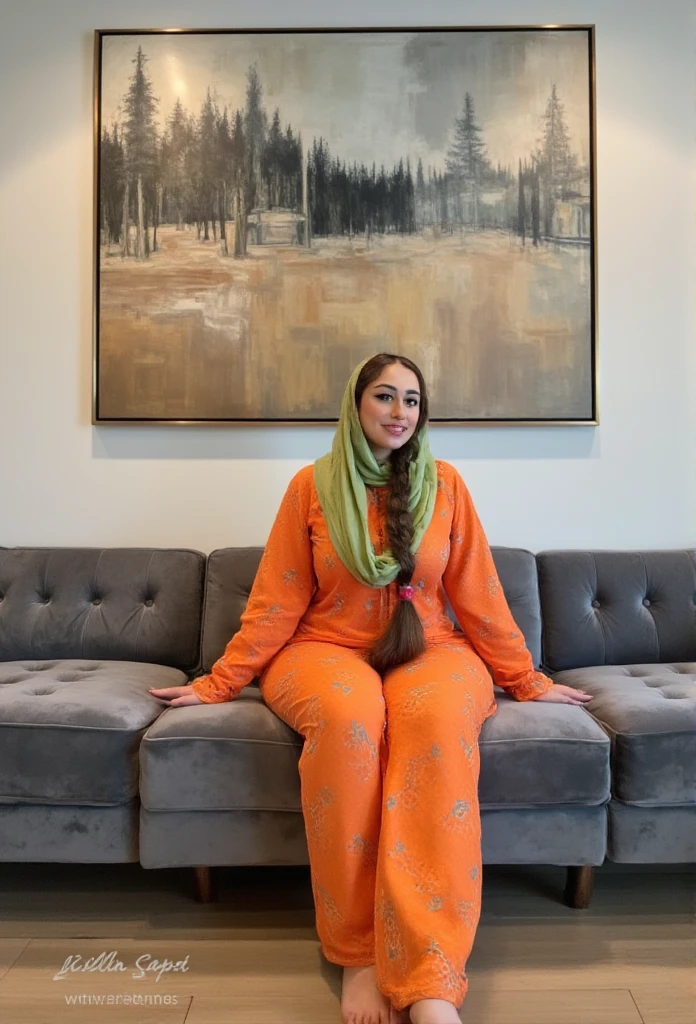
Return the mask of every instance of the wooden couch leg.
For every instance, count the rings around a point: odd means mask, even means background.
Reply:
[[[195,874],[195,894],[196,898],[199,902],[208,903],[216,900],[216,896],[213,885],[211,870],[210,866],[197,866],[194,868]]]
[[[573,866],[567,868],[567,878],[564,899],[566,905],[575,909],[585,909],[589,906],[593,885],[593,866]]]

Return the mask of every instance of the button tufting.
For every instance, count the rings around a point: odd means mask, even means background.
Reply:
[[[93,601],[93,605],[99,605],[102,603],[102,599],[100,598],[95,598]]]
[[[592,601],[592,607],[595,608],[595,609],[600,607],[600,602],[596,599]]]
[[[145,601],[145,606],[149,607],[153,606],[154,603],[152,599],[149,599]]]
[[[645,598],[642,603],[645,608],[650,607],[651,603],[649,599]]]

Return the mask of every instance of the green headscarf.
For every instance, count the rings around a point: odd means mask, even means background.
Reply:
[[[368,360],[364,359],[354,370],[343,396],[338,424],[331,452],[316,461],[314,467],[314,481],[331,540],[341,561],[359,582],[374,587],[386,586],[397,577],[401,567],[388,549],[382,555],[376,555],[368,530],[366,486],[386,486],[391,476],[391,462],[378,464],[361,426],[355,399],[355,388],[361,370]],[[429,446],[427,423],[419,431],[419,454],[410,465],[411,489],[409,507],[413,518],[414,532],[411,550],[414,555],[432,518],[437,488],[437,471]]]

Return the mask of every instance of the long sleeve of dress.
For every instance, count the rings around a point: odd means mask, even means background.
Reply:
[[[229,641],[223,654],[214,664],[210,673],[194,680],[190,686],[204,703],[215,703],[233,700],[244,687],[259,674],[275,654],[291,639],[314,594],[315,582],[311,546],[308,529],[309,504],[312,492],[301,470],[291,481],[282,501],[270,533],[245,610],[240,619],[240,629]]]
[[[495,566],[488,542],[468,490],[460,475],[455,471],[453,475],[453,516],[448,563],[443,576],[443,585],[459,624],[479,655],[490,668],[494,682],[520,701],[531,700],[548,691],[554,683],[544,674],[535,670],[531,655],[508,606]]]

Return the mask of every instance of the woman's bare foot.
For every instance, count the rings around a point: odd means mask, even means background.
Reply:
[[[410,1019],[413,1024],[460,1024],[460,1017],[454,1004],[443,1000],[435,999],[424,999],[413,1004],[410,1009]]]
[[[341,1004],[342,1024],[390,1024],[390,1003],[377,987],[375,965],[359,967],[344,967]]]

